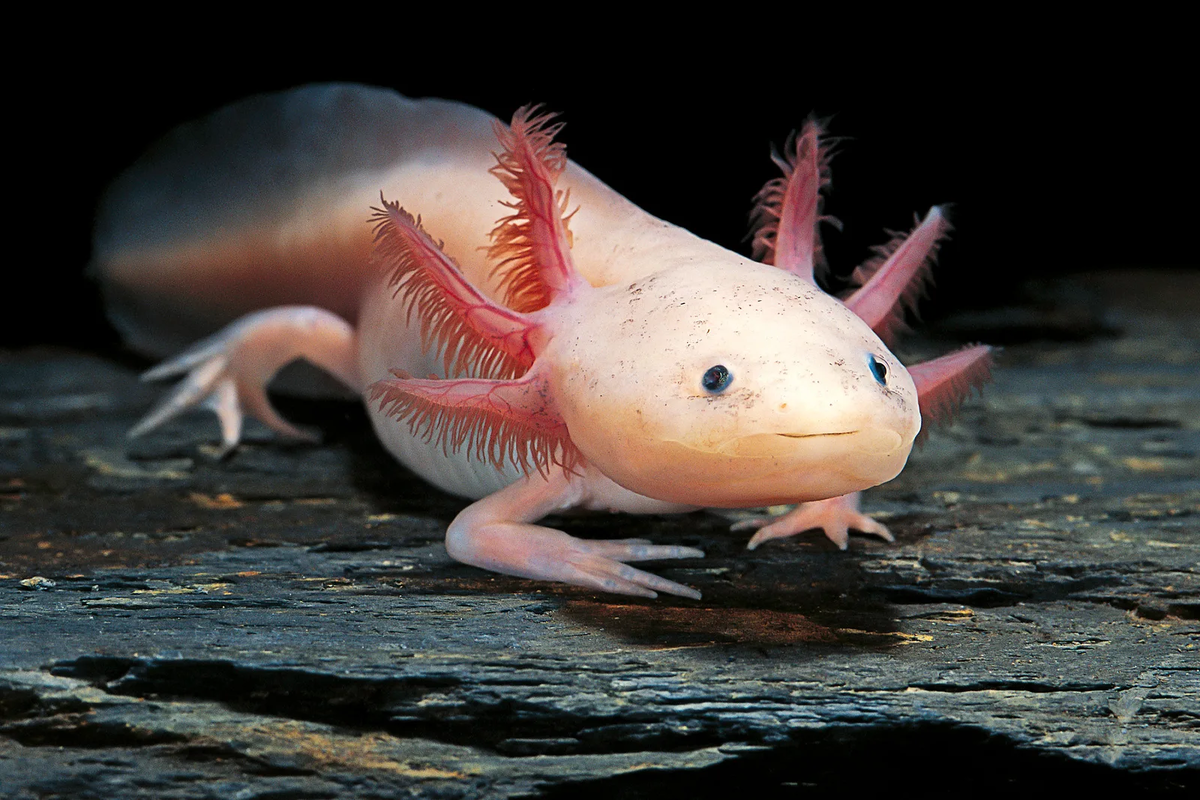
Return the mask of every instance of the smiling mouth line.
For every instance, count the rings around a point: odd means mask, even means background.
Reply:
[[[801,439],[806,438],[825,437],[842,436],[857,433],[857,431],[846,431],[844,432],[818,433],[810,434],[798,434],[780,433],[775,434],[786,438]]]

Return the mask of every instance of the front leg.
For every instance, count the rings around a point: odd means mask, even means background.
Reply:
[[[545,476],[534,473],[472,504],[457,516],[447,531],[446,546],[451,557],[463,563],[514,576],[567,583],[609,592],[655,598],[658,591],[699,600],[701,593],[689,587],[629,566],[624,562],[705,556],[702,551],[690,547],[653,545],[642,539],[582,540],[555,529],[532,524],[546,515],[572,508],[593,506],[605,487],[595,485],[599,479],[555,469]]]
[[[813,528],[823,530],[828,538],[842,550],[847,550],[850,529],[877,536],[889,542],[894,541],[894,537],[886,527],[860,511],[860,492],[818,501],[802,503],[782,516],[757,518],[736,523],[730,528],[734,531],[752,529],[758,530],[747,545],[747,549],[754,549],[765,541],[791,536]]]

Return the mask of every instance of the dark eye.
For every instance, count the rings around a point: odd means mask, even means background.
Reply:
[[[732,379],[732,375],[726,367],[722,365],[717,365],[709,368],[704,374],[701,383],[705,390],[714,394],[722,392],[728,387]]]
[[[873,354],[868,357],[869,368],[876,381],[882,386],[887,386],[887,376],[888,370],[886,365],[883,361]]]

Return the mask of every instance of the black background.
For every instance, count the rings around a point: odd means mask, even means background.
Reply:
[[[756,35],[738,46],[662,49],[652,36],[572,50],[560,40],[554,52],[527,59],[491,44],[469,46],[446,34],[413,50],[410,30],[398,42],[364,45],[339,38],[336,45],[193,37],[190,44],[131,36],[109,42],[102,37],[53,55],[64,71],[33,71],[11,89],[19,144],[9,152],[17,210],[11,215],[9,277],[0,320],[0,344],[72,343],[113,344],[92,285],[83,277],[95,204],[105,185],[167,129],[246,95],[316,81],[357,81],[392,87],[411,96],[442,96],[470,102],[502,117],[532,100],[562,113],[570,156],[650,212],[745,254],[749,198],[776,172],[768,151],[811,113],[831,117],[830,132],[844,138],[833,164],[833,190],[826,207],[846,228],[824,231],[830,262],[847,272],[887,237],[883,229],[906,228],[933,203],[953,202],[954,239],[944,248],[930,312],[1002,302],[1026,278],[1131,266],[1195,269],[1197,159],[1194,128],[1195,64],[1166,22],[1154,31],[1125,30],[1119,20],[1103,37],[1088,38],[1069,26],[1012,39],[1011,27],[990,45],[894,42],[884,37],[843,47],[792,37],[792,50],[781,49],[779,32],[768,21]]]

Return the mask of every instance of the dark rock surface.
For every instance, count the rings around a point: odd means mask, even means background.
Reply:
[[[360,409],[351,403],[280,401],[284,413],[325,433],[321,446],[281,445],[253,427],[245,445],[225,460],[214,458],[215,422],[198,414],[132,444],[123,435],[161,389],[136,383],[136,364],[71,350],[0,351],[0,783],[4,797],[281,797],[658,796],[888,789],[904,782],[946,793],[971,781],[1019,790],[1058,788],[1188,792],[1200,770],[1200,447],[1200,286],[1194,275],[1129,273],[1041,287],[1037,303],[957,324],[1008,343],[992,385],[948,428],[935,433],[897,480],[868,494],[867,505],[898,535],[896,545],[856,536],[846,554],[812,534],[744,551],[745,535],[727,532],[732,513],[655,518],[571,516],[560,525],[580,537],[640,536],[703,548],[706,560],[650,567],[705,593],[702,602],[667,597],[645,602],[488,574],[448,560],[441,531],[463,505],[406,473],[375,443]],[[910,355],[936,354],[954,345],[926,340]]]

